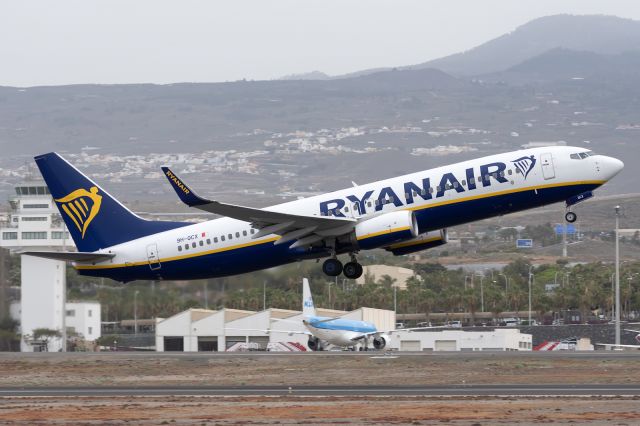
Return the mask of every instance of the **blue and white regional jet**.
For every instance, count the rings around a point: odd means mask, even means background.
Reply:
[[[313,351],[322,351],[330,345],[341,348],[354,349],[359,345],[364,350],[368,350],[370,340],[373,344],[373,348],[380,350],[384,349],[390,340],[390,334],[397,330],[379,331],[373,323],[337,317],[323,317],[317,315],[309,285],[308,278],[303,278],[303,305],[302,310],[304,319],[302,321],[307,331],[270,329],[265,330],[251,329],[235,329],[245,331],[261,331],[267,334],[273,333],[296,334],[303,334],[309,336],[307,346]],[[286,319],[272,319],[272,321],[290,323],[296,322]],[[401,329],[405,331],[422,330],[426,328]]]
[[[544,147],[493,155],[384,180],[260,209],[208,200],[199,196],[167,167],[163,172],[182,201],[188,205],[224,217],[197,224],[178,222],[144,220],[130,211],[102,188],[54,152],[34,158],[76,244],[78,252],[30,252],[31,255],[70,261],[81,275],[110,278],[123,282],[135,280],[182,280],[226,276],[268,268],[306,259],[328,258],[323,265],[324,272],[331,276],[344,275],[352,280],[362,275],[362,268],[356,257],[358,251],[383,248],[399,256],[447,243],[447,227],[564,201],[567,207],[566,220],[572,222],[577,219],[570,206],[593,196],[592,192],[619,173],[625,167],[620,160],[575,147]],[[336,257],[347,253],[351,260],[345,265]]]

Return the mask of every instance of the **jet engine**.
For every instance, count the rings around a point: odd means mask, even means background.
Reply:
[[[428,249],[446,244],[448,240],[448,236],[446,228],[440,230],[432,231],[420,234],[416,237],[408,240],[393,244],[385,247],[385,250],[392,252],[396,256],[408,254]]]
[[[320,340],[316,337],[310,336],[307,345],[312,351],[321,351],[322,349],[322,345]]]
[[[392,244],[412,239],[418,236],[418,227],[414,212],[405,210],[386,213],[361,222],[356,225],[354,232],[358,247],[365,250],[383,247]]]
[[[373,340],[373,345],[376,350],[383,350],[386,346],[390,340],[389,336],[385,334],[383,334],[376,336]]]

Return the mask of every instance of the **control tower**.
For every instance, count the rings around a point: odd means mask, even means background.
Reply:
[[[33,330],[40,328],[59,330],[63,336],[66,334],[65,317],[66,291],[66,262],[39,258],[31,256],[21,256],[21,297],[20,314],[22,339],[21,350],[26,352],[42,350],[45,346],[48,351],[63,350],[64,337],[47,342],[42,342],[33,338]],[[46,184],[40,180],[28,180],[16,186],[15,195],[9,198],[10,210],[5,213],[0,213],[0,246],[14,252],[26,250],[73,250],[75,246],[58,211]]]

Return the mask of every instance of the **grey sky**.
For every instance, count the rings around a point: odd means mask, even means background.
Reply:
[[[206,82],[246,79],[269,79],[316,70],[336,74],[383,66],[408,65],[468,49],[511,30],[535,18],[558,13],[614,15],[640,20],[640,2],[636,0],[382,0],[175,0],[64,0],[20,1],[0,0],[0,85],[22,86],[82,83],[133,83]]]

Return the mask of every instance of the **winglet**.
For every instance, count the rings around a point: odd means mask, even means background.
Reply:
[[[189,206],[198,206],[211,203],[212,201],[203,198],[199,196],[192,190],[179,178],[167,167],[162,167],[163,172],[164,174],[182,202],[183,202]]]

